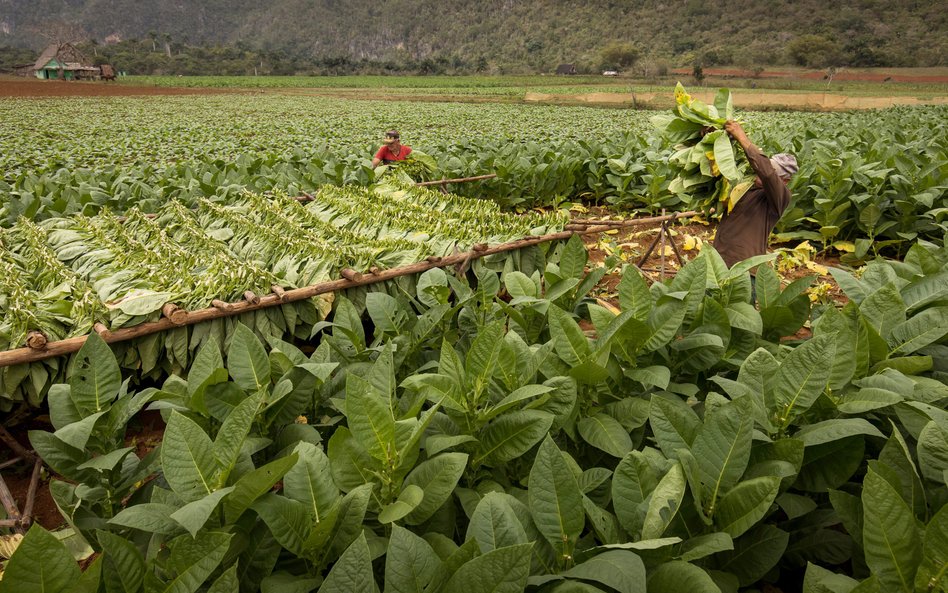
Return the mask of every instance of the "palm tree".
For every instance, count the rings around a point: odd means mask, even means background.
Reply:
[[[153,52],[157,51],[156,46],[156,42],[158,38],[158,34],[157,32],[152,30],[148,32],[148,37],[151,39],[152,43],[152,50]]]

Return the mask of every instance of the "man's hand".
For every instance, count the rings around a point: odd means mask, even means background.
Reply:
[[[730,136],[736,140],[745,150],[749,147],[753,145],[747,136],[741,125],[737,121],[729,120],[724,124],[724,128]]]

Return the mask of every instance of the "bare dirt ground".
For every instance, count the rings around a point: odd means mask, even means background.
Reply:
[[[948,84],[948,69],[942,68],[924,68],[904,69],[898,68],[876,69],[847,69],[840,70],[834,74],[833,79],[839,81],[917,83],[922,84]],[[826,70],[764,70],[758,74],[749,70],[733,68],[708,68],[703,70],[706,76],[714,76],[744,78],[793,78],[809,80],[823,80],[826,75]],[[674,74],[691,75],[691,69],[680,68],[671,70]]]
[[[242,92],[234,89],[154,87],[121,85],[102,81],[68,81],[42,80],[18,77],[0,77],[0,97],[58,97],[69,96],[92,97],[127,96],[203,95]]]
[[[925,98],[910,96],[881,96],[877,97],[851,96],[833,93],[751,92],[742,89],[740,93],[734,93],[734,103],[736,107],[752,109],[759,108],[782,108],[812,110],[841,110],[886,108],[898,105],[917,105],[948,104],[948,96]],[[589,93],[573,95],[559,95],[527,92],[524,97],[524,101],[541,103],[568,102],[599,105],[661,106],[673,104],[669,93]],[[698,91],[690,93],[694,97],[705,102],[713,101],[714,91]]]
[[[608,233],[584,235],[583,239],[589,253],[590,266],[600,265],[610,255],[618,255],[625,263],[638,265],[648,279],[653,282],[673,277],[681,267],[667,238],[664,247],[659,242],[648,259],[639,265],[640,260],[659,233],[660,224],[647,225],[620,229]],[[675,244],[685,260],[689,261],[698,255],[702,246],[712,244],[716,224],[693,220],[675,223],[670,226]],[[816,270],[802,266],[780,272],[784,285],[804,276],[816,276],[813,284],[824,283],[831,285],[826,297],[840,305],[845,304],[848,300],[829,273],[821,273],[823,268],[840,266],[838,256],[817,252],[812,258]],[[600,298],[617,305],[617,286],[622,277],[618,274],[607,274],[597,288]],[[614,220],[621,218],[607,208],[591,209],[584,217],[600,219],[609,216]],[[796,245],[775,245],[771,249],[792,248]]]

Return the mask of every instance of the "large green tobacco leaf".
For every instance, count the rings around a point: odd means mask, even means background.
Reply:
[[[555,305],[551,305],[548,312],[550,332],[557,355],[570,367],[576,367],[585,362],[591,352],[588,340],[576,322],[570,315]]]
[[[223,485],[237,461],[244,443],[250,432],[251,427],[264,400],[265,392],[258,391],[238,404],[224,421],[213,444],[213,454],[221,470],[220,483]]]
[[[710,506],[709,515],[713,515],[714,506],[718,498],[736,484],[746,468],[750,457],[753,420],[741,412],[736,404],[729,404],[715,411],[705,423],[696,437],[691,450],[698,463],[698,476],[708,495],[706,503]]]
[[[228,522],[236,522],[240,515],[258,499],[270,490],[294,465],[298,461],[297,452],[287,456],[278,458],[263,466],[255,469],[241,476],[234,485],[234,489],[224,502],[223,506],[225,517]]]
[[[187,502],[196,500],[211,493],[216,482],[217,465],[214,458],[212,442],[204,431],[194,421],[173,410],[165,432],[161,450],[161,460],[165,478],[174,491]]]
[[[756,582],[769,572],[780,560],[786,550],[790,535],[786,532],[770,524],[759,524],[747,532],[734,542],[734,549],[719,555],[720,562],[717,566],[722,570],[727,571],[737,576],[741,586],[748,586]]]
[[[431,517],[444,503],[452,494],[467,465],[468,455],[463,453],[444,453],[421,463],[406,477],[404,483],[405,487],[413,485],[420,487],[424,493],[424,499],[406,516],[406,522],[410,524],[419,524]]]
[[[832,366],[825,363],[834,359],[836,348],[835,336],[820,336],[812,339],[791,351],[782,361],[774,383],[774,394],[779,423],[785,428],[793,418],[809,409],[823,391],[829,379]]]
[[[237,564],[233,564],[219,576],[208,590],[208,593],[233,593],[239,590],[239,580],[237,574]]]
[[[431,581],[441,562],[431,546],[423,539],[405,528],[395,525],[389,540],[385,563],[385,593],[423,593],[424,589]]]
[[[205,524],[211,515],[219,505],[221,500],[233,491],[235,487],[228,487],[215,491],[200,499],[189,503],[172,513],[170,517],[190,533],[194,537],[197,533]]]
[[[92,332],[72,363],[73,367],[69,380],[71,398],[76,407],[84,416],[106,410],[110,402],[117,396],[122,381],[118,364],[110,347],[97,333]]]
[[[300,556],[304,555],[304,545],[310,533],[312,524],[312,517],[304,505],[296,501],[271,493],[259,498],[251,507],[265,522],[276,540],[285,548],[294,554]]]
[[[102,548],[103,564],[103,572],[102,576],[107,593],[138,593],[143,584],[146,567],[144,560],[136,547],[129,541],[113,533],[98,530],[96,536]]]
[[[182,536],[173,541],[171,545],[171,552],[170,565],[177,575],[164,589],[164,593],[194,593],[200,587],[219,565],[227,551],[232,535],[224,533],[215,533],[202,533],[193,539],[188,535]]]
[[[622,278],[617,288],[620,307],[623,312],[630,311],[635,319],[643,322],[647,319],[652,308],[652,297],[649,291],[648,286],[637,267],[628,265],[623,271]]]
[[[371,593],[378,589],[373,576],[370,551],[364,535],[360,535],[345,551],[334,566],[319,589],[319,593],[348,593],[357,591]]]
[[[0,585],[0,593],[65,593],[72,590],[80,576],[79,568],[72,556],[61,542],[38,524],[34,524],[20,543],[16,551],[6,565]]]
[[[678,512],[680,506],[686,490],[686,482],[684,472],[681,463],[676,463],[661,479],[651,494],[644,520],[640,539],[655,539],[661,537]]]
[[[689,406],[676,396],[654,395],[650,400],[649,423],[663,453],[670,458],[676,457],[679,449],[689,450],[698,434],[701,426],[701,422],[697,415]]]
[[[722,593],[709,574],[695,565],[682,561],[671,561],[660,565],[648,574],[648,593]]]
[[[251,393],[256,392],[270,384],[270,364],[263,346],[251,330],[241,323],[237,323],[228,353],[228,372],[240,388]]]
[[[777,495],[780,484],[780,478],[767,476],[744,481],[728,491],[720,501],[715,516],[715,522],[722,531],[735,539],[763,519]]]
[[[864,514],[863,540],[866,562],[885,590],[911,593],[914,588],[915,575],[922,558],[922,545],[915,519],[910,509],[896,489],[879,472],[887,467],[871,461],[864,483],[862,498]]]
[[[594,556],[564,573],[565,577],[587,580],[602,584],[620,593],[646,593],[646,573],[644,564],[639,556],[628,550],[609,550]]]
[[[303,503],[310,509],[315,521],[319,523],[339,501],[340,497],[338,489],[334,484],[331,472],[329,459],[320,447],[307,442],[300,442],[293,451],[298,455],[298,461],[283,477],[284,492],[287,497]]]
[[[582,494],[572,472],[552,438],[547,436],[541,444],[529,475],[529,486],[528,493],[531,514],[538,529],[554,548],[560,559],[570,557],[585,523],[585,518],[582,503]]]
[[[623,458],[615,469],[612,481],[612,497],[617,519],[626,532],[632,534],[640,534],[648,506],[648,499],[658,483],[658,477],[643,454],[637,451],[633,451]]]
[[[525,589],[530,570],[530,560],[533,543],[526,543],[493,550],[466,562],[455,572],[442,589],[446,593],[519,593]]]
[[[480,442],[479,452],[472,462],[476,465],[484,462],[495,463],[503,463],[519,457],[529,450],[547,434],[554,420],[554,416],[549,413],[537,410],[524,410],[505,414],[497,418],[486,427],[479,436]]]
[[[915,352],[934,342],[943,339],[948,332],[948,307],[934,307],[925,310],[892,328],[888,338],[889,344],[892,349],[891,356],[899,355],[904,356]]]
[[[498,322],[490,324],[480,330],[472,343],[465,360],[465,372],[467,381],[472,393],[469,397],[475,401],[479,400],[482,393],[486,390],[491,378],[495,372],[502,349],[504,329],[503,324]]]
[[[944,505],[926,526],[923,547],[923,553],[916,579],[916,590],[939,591],[948,589],[948,505]]]
[[[919,465],[923,476],[932,481],[942,483],[946,482],[945,473],[948,468],[948,432],[934,421],[925,425],[918,437],[918,453]]]
[[[496,549],[519,544],[527,543],[528,539],[524,529],[514,510],[503,495],[495,492],[491,492],[484,496],[480,501],[471,516],[466,535],[466,540],[475,539],[481,551],[486,552]]]
[[[157,503],[142,503],[129,506],[118,513],[108,521],[109,524],[136,529],[150,533],[173,534],[182,528],[170,516],[176,509],[172,505]]]
[[[844,575],[834,573],[819,566],[808,562],[804,578],[803,589],[803,593],[849,593],[858,585],[858,581]]]
[[[379,523],[384,524],[392,523],[403,518],[414,510],[424,500],[425,492],[421,487],[414,485],[407,485],[402,490],[395,501],[384,506],[378,514],[378,519]]]
[[[346,414],[349,428],[357,442],[377,460],[386,460],[393,456],[395,451],[395,421],[391,409],[381,394],[367,381],[353,374],[348,374],[346,384]]]
[[[604,413],[599,413],[580,420],[577,426],[579,433],[586,442],[615,457],[622,458],[633,449],[633,443],[629,434],[616,419]]]

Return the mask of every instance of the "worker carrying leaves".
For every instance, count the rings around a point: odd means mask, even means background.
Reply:
[[[404,161],[412,151],[411,147],[400,143],[400,136],[398,131],[391,130],[384,133],[383,145],[379,149],[373,158],[372,165],[373,169],[383,163],[387,165],[391,164],[397,161]]]
[[[777,154],[768,159],[750,140],[740,124],[729,119],[724,125],[726,132],[741,146],[756,177],[749,189],[729,211],[724,213],[717,229],[714,246],[729,267],[740,261],[766,252],[769,236],[789,204],[791,196],[787,184],[798,169],[797,162],[794,156],[786,153]]]

